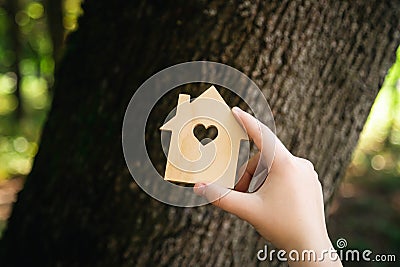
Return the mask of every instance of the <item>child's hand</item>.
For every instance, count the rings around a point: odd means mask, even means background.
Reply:
[[[208,199],[215,200],[219,196],[224,196],[211,203],[251,223],[261,235],[278,247],[288,252],[293,249],[297,250],[300,254],[302,250],[313,249],[317,254],[332,247],[327,232],[325,221],[322,189],[313,165],[310,161],[292,155],[268,127],[259,122],[256,118],[236,107],[231,110],[260,151],[259,153],[249,160],[246,170],[234,190],[229,190],[213,184],[208,185],[200,183],[196,184],[194,190],[196,194],[203,195]],[[271,162],[271,157],[275,147],[274,159],[267,178],[262,186],[255,193],[246,193],[258,162]],[[305,266],[322,265],[342,266],[340,261],[332,262],[326,254],[324,262],[293,262],[292,265],[301,264]]]

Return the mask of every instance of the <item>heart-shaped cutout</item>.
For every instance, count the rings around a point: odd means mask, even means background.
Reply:
[[[206,128],[203,124],[199,124],[194,127],[193,132],[194,136],[198,139],[200,143],[204,146],[213,141],[218,135],[218,129],[214,126],[212,125]]]

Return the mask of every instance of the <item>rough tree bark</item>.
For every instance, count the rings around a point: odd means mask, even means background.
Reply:
[[[265,91],[276,119],[277,134],[294,154],[308,158],[314,163],[324,187],[325,201],[329,200],[347,164],[374,99],[387,70],[393,61],[400,38],[398,13],[400,2],[394,1],[249,1],[116,1],[97,0],[84,3],[84,17],[79,20],[80,29],[70,36],[65,57],[57,73],[53,106],[43,133],[41,146],[25,188],[20,194],[2,242],[2,266],[180,266],[249,266],[263,264],[257,261],[256,253],[266,243],[247,223],[209,206],[197,208],[174,208],[151,199],[134,184],[125,166],[121,146],[121,124],[126,106],[135,89],[152,74],[170,65],[191,60],[210,60],[228,64],[245,72]]]

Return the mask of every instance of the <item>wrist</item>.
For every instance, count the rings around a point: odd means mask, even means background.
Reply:
[[[309,237],[294,244],[285,248],[286,253],[289,264],[291,267],[304,266],[342,266],[340,259],[329,238],[328,234],[325,235],[312,238],[313,237]]]

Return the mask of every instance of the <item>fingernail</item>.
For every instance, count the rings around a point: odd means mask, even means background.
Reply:
[[[200,196],[204,195],[205,190],[207,185],[204,183],[196,183],[194,186],[194,193]]]
[[[236,106],[232,108],[232,112],[236,114],[236,115],[240,115],[239,114],[242,110],[238,107]]]
[[[236,106],[232,108],[232,112],[237,121],[241,124],[242,128],[245,128],[241,118],[240,115],[242,112],[243,114],[243,110],[242,110],[238,107]]]

